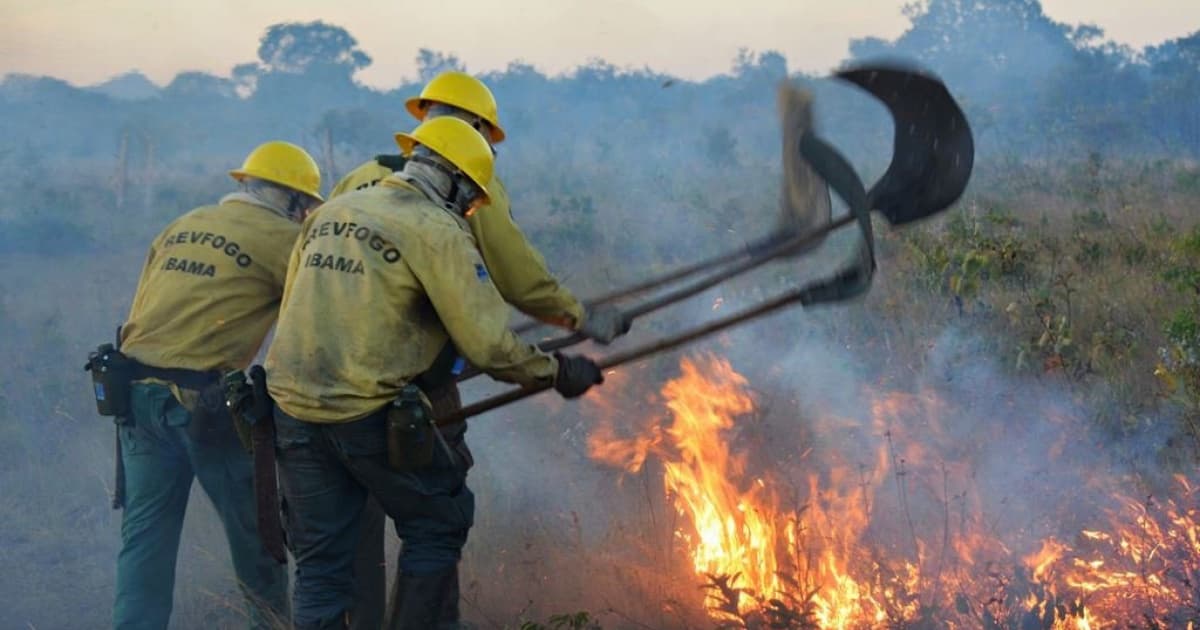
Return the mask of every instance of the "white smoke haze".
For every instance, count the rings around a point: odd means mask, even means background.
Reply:
[[[811,496],[809,478],[844,497],[869,494],[869,527],[855,533],[856,552],[910,560],[923,548],[923,570],[958,578],[954,544],[984,534],[976,576],[992,576],[986,555],[1018,563],[1051,538],[1079,548],[1081,530],[1105,526],[1104,513],[1149,496],[1163,497],[1174,472],[1192,472],[1186,408],[1162,396],[1117,409],[1128,385],[1111,375],[1153,371],[1154,363],[1131,351],[1120,369],[1074,381],[1049,364],[1018,367],[1014,358],[1029,341],[996,325],[981,296],[964,298],[960,312],[944,288],[958,261],[914,280],[923,241],[909,242],[878,220],[879,270],[870,294],[847,304],[781,312],[674,352],[612,370],[605,384],[575,403],[544,394],[473,420],[467,437],[477,460],[469,481],[477,496],[477,519],[463,562],[463,614],[481,627],[511,627],[559,613],[589,611],[608,628],[712,627],[701,585],[679,533],[691,526],[664,491],[662,454],[650,452],[636,473],[596,460],[588,448],[597,435],[631,440],[671,421],[661,387],[679,376],[681,358],[723,357],[746,379],[756,410],[739,416],[723,442],[747,459],[746,486],[761,477],[785,508],[811,515],[824,498]],[[401,102],[421,87],[413,82],[385,91],[354,84],[348,69],[315,65],[293,74],[261,63],[241,77],[184,74],[150,98],[115,98],[44,77],[8,76],[0,83],[0,344],[0,561],[0,628],[103,628],[110,616],[121,513],[111,510],[113,427],[95,414],[83,358],[125,318],[149,240],[177,215],[233,190],[225,174],[257,143],[274,137],[298,142],[321,160],[326,186],[373,154],[395,152],[391,134],[412,126]],[[510,139],[498,147],[498,169],[512,197],[514,216],[566,285],[585,298],[751,242],[775,225],[780,167],[775,91],[790,62],[770,51],[742,56],[729,74],[698,82],[595,64],[552,78],[517,64],[486,77],[496,94]],[[1029,239],[1075,220],[1072,212],[1108,212],[1117,232],[1160,221],[1168,227],[1145,238],[1150,262],[1173,255],[1163,244],[1195,223],[1199,69],[1187,64],[1197,36],[1133,52],[1079,40],[1035,10],[1037,2],[927,3],[936,14],[893,42],[855,41],[851,57],[911,57],[939,73],[965,108],[975,133],[978,166],[970,190],[948,217],[903,230],[944,236],[956,217],[1007,213],[1025,221]],[[607,349],[585,344],[577,350],[599,357],[731,313],[838,268],[858,236],[846,227],[811,256],[775,263],[636,322],[631,333]],[[242,624],[224,536],[208,501],[197,491],[189,507],[178,564],[173,628],[234,628]],[[884,107],[855,88],[813,77],[792,75],[814,91],[818,131],[849,157],[868,186],[889,163],[892,128]],[[1093,297],[1120,314],[1130,300],[1186,301],[1163,286],[1158,266],[1140,294]],[[1162,345],[1162,321],[1145,324],[1130,317],[1116,320],[1138,347]],[[505,388],[480,377],[463,388],[464,401],[475,401]],[[1109,187],[1114,173],[1135,178],[1135,186]],[[1120,432],[1096,419],[1130,417]],[[454,60],[431,52],[425,71]],[[830,544],[810,529],[809,550]],[[389,532],[389,567],[398,542]]]

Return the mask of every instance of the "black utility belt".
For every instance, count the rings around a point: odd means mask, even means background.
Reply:
[[[216,384],[222,379],[219,371],[202,371],[179,368],[160,368],[143,364],[131,359],[133,366],[130,382],[148,379],[157,379],[171,382],[182,388],[199,391]]]
[[[165,380],[183,388],[200,391],[218,384],[221,379],[220,371],[201,371],[182,368],[161,368],[144,364],[122,353],[110,344],[104,344],[88,355],[88,360],[84,368],[92,373],[93,387],[98,413],[103,416],[114,417],[128,416],[130,412],[130,387],[133,382],[146,379]]]

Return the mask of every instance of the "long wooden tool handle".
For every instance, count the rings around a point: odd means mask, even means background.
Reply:
[[[813,231],[771,246],[765,251],[708,277],[645,302],[625,312],[632,319],[695,295],[724,281],[758,267],[771,260],[817,242],[832,231],[856,221],[860,223],[869,248],[874,247],[869,218],[871,202],[851,164],[836,149],[814,134],[805,133],[800,140],[798,149],[818,174],[851,208],[851,212],[841,218]],[[570,336],[550,340],[537,346],[544,351],[553,351],[573,345],[585,339],[583,335],[576,333]],[[826,299],[852,294],[839,289],[827,292]],[[827,290],[837,287],[838,279],[831,279],[824,283]],[[479,371],[471,371],[457,378],[461,381],[477,375]],[[874,269],[873,251],[870,260],[870,274]]]
[[[679,347],[691,342],[764,315],[784,307],[803,301],[810,291],[806,289],[795,289],[756,306],[717,320],[705,325],[606,357],[596,363],[603,370],[633,362],[654,354]],[[551,384],[519,388],[467,406],[438,419],[437,424],[442,425],[458,422],[551,389]]]
[[[693,296],[738,275],[745,273],[781,256],[821,240],[829,233],[855,221],[854,215],[847,215],[810,233],[781,242],[768,250],[709,277],[642,303],[624,312],[632,319],[644,315]],[[545,352],[552,352],[572,346],[587,340],[585,336],[578,332],[539,343],[536,347]],[[471,366],[458,377],[457,381],[461,382],[479,375],[481,371]]]
[[[741,258],[752,256],[754,252],[786,238],[777,233],[754,242],[736,251],[691,264],[630,286],[591,298],[584,303],[588,306],[594,306],[614,301],[645,292]],[[515,327],[513,332],[524,333],[542,326],[543,322],[531,321]]]
[[[854,215],[846,215],[810,233],[779,243],[762,253],[703,279],[644,302],[623,312],[632,319],[639,317],[686,299],[720,284],[731,278],[748,272],[776,258],[821,240],[829,233],[855,221]],[[538,344],[539,349],[550,352],[574,345],[586,339],[583,335],[577,333]]]
[[[829,233],[853,222],[856,218],[851,215],[847,215],[812,232],[778,243],[762,253],[692,284],[669,292],[624,311],[630,318],[635,318],[655,311],[688,298],[724,282],[729,279],[753,270],[770,261],[821,240]]]

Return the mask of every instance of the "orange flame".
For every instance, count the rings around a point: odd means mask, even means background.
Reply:
[[[621,441],[605,424],[590,436],[589,449],[592,457],[636,472],[651,452],[664,456],[664,489],[678,512],[689,520],[691,527],[678,530],[675,535],[688,547],[695,572],[699,575],[734,577],[730,585],[770,597],[781,594],[775,540],[790,533],[791,525],[774,521],[775,511],[764,511],[761,506],[772,503],[761,479],[740,488],[733,483],[745,475],[745,456],[731,453],[722,433],[732,428],[735,416],[752,411],[755,406],[745,390],[747,383],[727,362],[709,360],[703,375],[698,364],[685,358],[681,363],[682,375],[662,388],[674,421],[663,431],[653,427],[648,434]],[[741,604],[747,611],[754,603],[748,600]]]
[[[664,485],[680,513],[691,519],[696,534],[691,553],[696,573],[704,575],[740,575],[742,582],[762,592],[777,593],[779,589],[773,543],[777,535],[769,515],[758,510],[755,496],[763,486],[754,483],[747,492],[734,487],[731,481],[744,475],[744,458],[732,455],[720,434],[733,426],[733,416],[751,411],[754,403],[742,390],[747,382],[725,362],[713,363],[711,377],[705,378],[694,363],[685,360],[681,367],[684,375],[667,383],[663,390],[675,422],[666,430],[678,452],[678,459],[664,463]]]
[[[783,601],[818,627],[844,629],[906,626],[976,628],[989,618],[993,627],[1007,627],[1033,614],[1054,630],[1109,630],[1123,619],[1154,618],[1171,628],[1176,610],[1200,611],[1200,552],[1200,505],[1191,484],[1179,478],[1180,501],[1166,500],[1153,511],[1146,502],[1125,500],[1104,526],[1081,531],[1073,544],[1056,538],[1026,539],[1027,532],[996,532],[987,519],[978,491],[951,492],[948,479],[970,479],[972,452],[939,422],[949,408],[936,394],[868,393],[871,417],[865,422],[825,415],[809,422],[814,444],[801,449],[806,470],[790,476],[786,470],[750,470],[747,450],[735,448],[732,430],[756,409],[746,381],[726,360],[712,356],[680,360],[681,374],[664,385],[661,392],[670,417],[632,437],[619,437],[612,425],[601,423],[588,439],[591,457],[635,473],[654,457],[663,467],[663,490],[684,522],[674,533],[696,576],[726,588],[711,588],[703,604],[713,619],[742,622]],[[775,490],[797,477],[805,482],[791,483],[803,504],[788,505]],[[839,448],[838,440],[873,446],[861,453]],[[1064,441],[1046,443],[1047,458],[1060,455]],[[1053,422],[1069,431],[1069,420],[1055,416]],[[806,455],[816,449],[821,462],[810,462]],[[1037,550],[1020,557],[1012,549]],[[941,615],[931,626],[929,610]]]

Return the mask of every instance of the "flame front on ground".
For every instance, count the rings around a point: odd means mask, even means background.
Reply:
[[[676,456],[664,461],[664,486],[679,512],[690,520],[693,532],[682,530],[677,534],[688,542],[696,574],[738,576],[732,585],[775,597],[781,590],[774,544],[779,536],[772,514],[761,509],[759,495],[764,493],[764,484],[751,482],[745,490],[733,484],[745,477],[745,457],[731,453],[724,432],[733,427],[734,417],[753,411],[753,401],[745,392],[746,382],[726,361],[709,361],[703,373],[696,363],[686,359],[681,363],[682,375],[666,384],[662,390],[674,420],[666,431]]]
[[[660,390],[669,414],[630,438],[619,437],[611,424],[601,423],[588,439],[591,457],[634,472],[652,458],[663,467],[663,490],[684,523],[673,532],[697,579],[729,587],[711,590],[704,603],[710,617],[739,626],[763,615],[771,600],[785,601],[821,629],[916,627],[1022,627],[1032,619],[1052,630],[1106,630],[1116,628],[1119,619],[1154,618],[1164,627],[1192,627],[1200,606],[1200,524],[1197,491],[1180,477],[1178,499],[1153,502],[1118,499],[1101,528],[1079,532],[1076,543],[1028,536],[1033,532],[997,530],[977,486],[954,490],[948,483],[973,476],[971,443],[941,423],[959,412],[933,393],[863,392],[869,415],[862,420],[823,416],[806,420],[814,444],[795,444],[796,452],[817,451],[818,456],[800,458],[751,471],[747,466],[749,446],[735,431],[754,409],[747,382],[724,358],[683,358],[679,375]],[[1051,461],[1062,449],[1048,440],[1040,461]],[[782,502],[775,488],[794,487],[798,496]],[[989,436],[970,436],[985,445]]]

